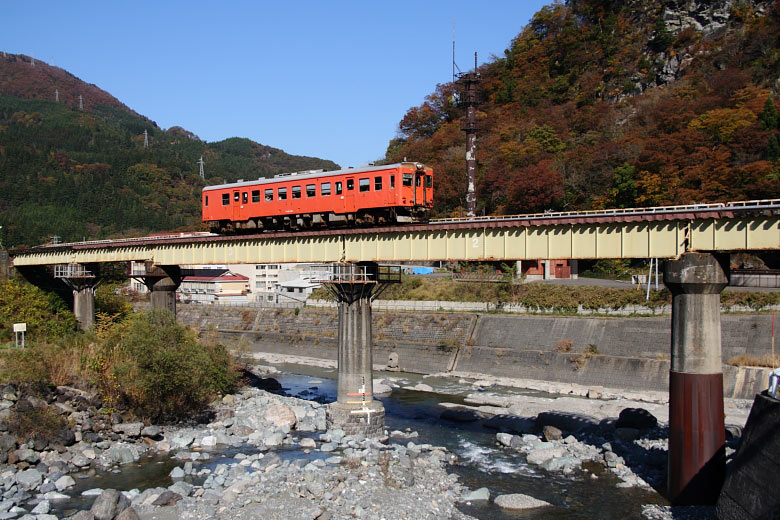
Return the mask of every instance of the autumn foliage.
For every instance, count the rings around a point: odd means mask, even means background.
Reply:
[[[560,209],[564,210],[771,198],[780,196],[780,150],[776,93],[780,67],[780,5],[776,3],[742,2],[732,8],[725,29],[706,35],[689,26],[674,33],[665,26],[662,3],[571,0],[542,8],[512,42],[503,56],[481,66],[478,148],[478,204],[480,213],[501,214]],[[465,109],[452,103],[453,84],[439,85],[423,104],[409,110],[399,125],[399,134],[389,145],[386,160],[392,162],[408,156],[431,164],[437,173],[437,214],[459,213],[465,205],[465,134],[459,128]]]

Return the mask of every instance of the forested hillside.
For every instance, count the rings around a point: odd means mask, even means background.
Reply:
[[[154,122],[135,113],[109,94],[76,78],[63,70],[25,56],[7,54],[0,57],[0,227],[0,238],[5,247],[38,244],[57,234],[64,241],[135,235],[178,228],[197,229],[200,217],[200,191],[204,184],[198,174],[198,159],[203,156],[206,166],[206,185],[308,169],[336,169],[339,165],[327,160],[293,155],[243,138],[232,138],[208,144],[179,126],[162,131]],[[144,147],[144,129],[148,132],[149,147]],[[79,107],[79,94],[83,101],[83,111]],[[55,89],[60,97],[55,102]]]
[[[780,193],[777,93],[780,88],[780,2],[718,0],[711,2],[664,1],[569,0],[542,8],[502,55],[481,67],[478,145],[478,212],[502,214],[558,209],[641,206],[778,197]],[[459,125],[466,109],[452,104],[453,84],[439,85],[423,104],[409,110],[399,125],[399,135],[388,146],[386,160],[391,162],[408,157],[434,166],[438,214],[460,213],[465,205],[465,136]]]

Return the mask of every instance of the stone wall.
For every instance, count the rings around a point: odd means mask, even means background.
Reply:
[[[576,383],[581,385],[638,390],[657,390],[668,388],[670,340],[670,317],[603,318],[501,315],[491,314],[373,311],[374,365],[385,365],[391,352],[397,354],[400,370],[417,373],[455,371],[507,377]],[[178,305],[177,314],[181,322],[202,330],[215,329],[234,344],[242,343],[251,351],[293,355],[335,360],[337,356],[337,314],[334,308],[302,308],[296,313],[294,309],[220,307],[201,305]],[[759,357],[770,352],[771,317],[767,315],[729,315],[722,315],[723,359],[745,354]],[[766,385],[769,370],[742,368],[724,365],[724,392],[727,397],[751,398]]]

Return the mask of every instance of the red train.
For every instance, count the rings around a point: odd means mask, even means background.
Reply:
[[[313,171],[278,175],[273,178],[204,187],[202,194],[202,221],[209,223],[212,232],[225,233],[237,233],[263,230],[324,228],[337,225],[356,226],[417,221],[423,219],[433,204],[433,170],[419,163],[405,162],[386,166],[373,166],[325,172]]]

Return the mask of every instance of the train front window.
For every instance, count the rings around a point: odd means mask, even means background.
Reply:
[[[411,187],[412,185],[412,174],[408,173],[404,173],[403,176],[403,186],[407,186]]]
[[[390,189],[394,189],[395,187],[395,175],[391,175],[390,178]]]
[[[307,197],[315,197],[316,195],[316,185],[314,184],[308,184],[310,185],[306,185],[306,191]]]
[[[336,194],[338,195],[342,193],[342,182],[336,182],[335,185]]]
[[[222,195],[222,205],[229,205],[230,199],[230,198],[229,194],[225,193],[223,194]]]
[[[301,186],[293,186],[291,191],[293,200],[294,199],[300,199],[301,197]]]
[[[347,179],[346,184],[346,188],[349,192],[350,191],[354,189],[354,179]]]
[[[248,202],[248,192],[242,192],[242,202],[243,204],[247,204]]]
[[[266,202],[270,202],[274,200],[273,189],[266,189],[264,193],[265,200]]]
[[[260,191],[258,190],[253,190],[252,193],[252,202],[255,203],[259,203],[260,201]]]
[[[207,208],[209,201],[209,199],[207,194],[205,197],[205,202],[204,204]]]
[[[239,202],[240,198],[239,192],[235,192],[234,195],[234,202]]]
[[[382,189],[382,178],[381,176],[377,176],[374,180],[374,190],[377,191],[381,191]]]
[[[278,200],[286,200],[287,198],[287,188],[278,188]]]
[[[361,178],[363,179],[359,179],[359,191],[362,192],[366,192],[370,191],[370,179],[366,178]]]
[[[331,183],[327,182],[328,183],[322,183],[320,188],[321,196],[330,196],[331,192]]]
[[[425,187],[427,188],[431,188],[432,186],[432,176],[430,175],[425,175]]]
[[[421,177],[423,176],[419,175],[415,175],[415,185],[416,187],[420,187],[422,183]]]

